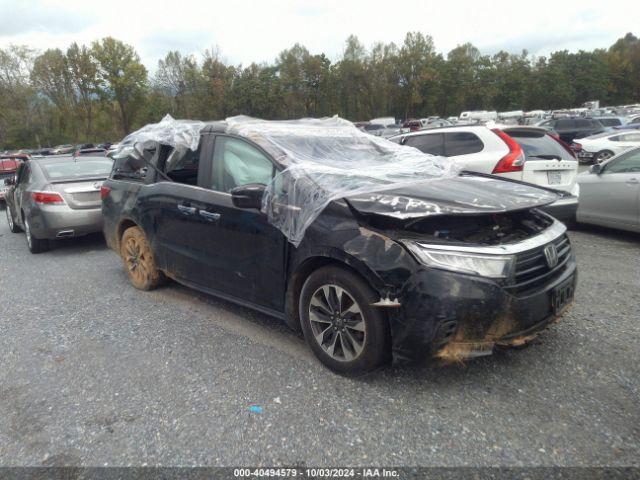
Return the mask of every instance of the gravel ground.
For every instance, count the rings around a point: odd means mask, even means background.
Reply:
[[[606,230],[586,229],[571,233],[579,263],[580,274],[576,305],[565,318],[525,350],[505,352],[471,362],[464,367],[389,367],[364,379],[346,379],[329,372],[314,359],[302,339],[271,318],[173,284],[151,293],[136,292],[128,283],[119,259],[98,236],[58,243],[52,251],[39,255],[29,255],[23,234],[11,234],[4,220],[0,224],[0,465],[292,465],[334,466],[338,465],[523,466],[640,466],[640,321],[640,236]],[[262,407],[262,413],[251,412],[250,406]]]

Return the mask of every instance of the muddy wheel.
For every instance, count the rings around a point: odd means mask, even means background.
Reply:
[[[124,232],[121,242],[121,254],[127,273],[132,284],[136,288],[142,290],[152,290],[161,284],[164,279],[162,272],[158,270],[149,244],[143,231],[138,227],[130,227]]]
[[[299,303],[301,324],[306,341],[317,357],[331,370],[346,375],[359,375],[367,373],[386,363],[390,358],[390,337],[388,323],[382,310],[371,305],[378,300],[374,290],[354,273],[336,266],[329,266],[320,269],[311,274],[303,286]]]

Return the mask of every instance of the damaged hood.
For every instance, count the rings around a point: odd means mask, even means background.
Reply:
[[[559,195],[551,191],[539,188],[523,183],[472,175],[464,175],[457,177],[440,179],[433,181],[418,183],[391,190],[344,197],[354,209],[363,214],[373,214],[402,219],[415,218],[437,215],[497,213],[541,207],[552,203],[559,199]]]

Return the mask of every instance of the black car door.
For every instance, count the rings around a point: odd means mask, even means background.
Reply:
[[[267,221],[266,216],[257,210],[240,209],[233,206],[229,190],[235,186],[251,183],[269,183],[276,168],[268,156],[255,146],[235,137],[219,136],[214,145],[206,135],[197,154],[198,160],[197,181],[190,179],[191,185],[179,182],[189,177],[180,166],[183,161],[176,161],[171,155],[166,162],[165,172],[176,182],[160,182],[152,186],[153,194],[149,195],[149,211],[155,211],[154,248],[159,266],[178,278],[213,291],[273,310],[282,311],[284,295],[284,254],[286,246],[285,237]]]
[[[193,238],[199,227],[200,220],[197,209],[192,206],[206,191],[198,185],[201,175],[199,171],[201,167],[200,158],[202,150],[210,136],[204,134],[200,146],[196,152],[183,147],[163,150],[159,155],[156,167],[163,173],[156,176],[156,182],[145,186],[139,198],[139,216],[144,228],[148,232],[156,261],[159,267],[173,277],[198,283],[198,276],[202,262],[202,253]]]
[[[208,193],[199,204],[195,205],[203,216],[201,246],[207,253],[208,260],[215,265],[215,275],[209,276],[208,280],[211,287],[228,294],[271,309],[282,311],[284,303],[285,275],[285,252],[287,241],[283,234],[269,223],[265,214],[256,209],[242,209],[234,206],[229,192],[235,187],[255,183],[268,184],[276,171],[275,165],[268,155],[258,147],[240,138],[224,135],[216,135],[212,158],[202,159],[205,175],[205,183]]]

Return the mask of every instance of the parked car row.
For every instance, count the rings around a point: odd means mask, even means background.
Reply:
[[[23,155],[33,157],[37,157],[55,155],[65,155],[72,154],[84,150],[96,149],[102,152],[113,151],[117,146],[117,144],[110,142],[105,142],[96,145],[92,143],[72,144],[66,144],[60,145],[50,148],[23,149],[18,151],[6,151],[0,154],[1,155]]]

